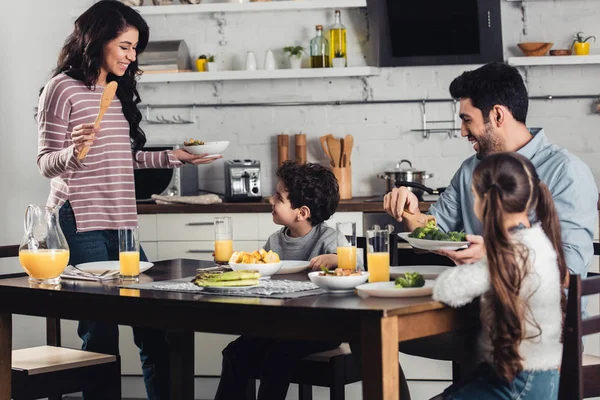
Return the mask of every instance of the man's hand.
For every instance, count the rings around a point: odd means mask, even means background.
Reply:
[[[470,245],[467,249],[455,251],[443,250],[433,251],[436,253],[447,257],[451,259],[457,265],[466,264],[470,264],[474,263],[478,261],[485,256],[485,249],[483,237],[478,235],[467,235],[466,238],[470,243]]]
[[[400,222],[403,220],[402,213],[406,208],[411,214],[420,215],[418,198],[410,191],[405,187],[401,187],[399,188],[395,188],[389,193],[384,196],[384,210],[390,215]],[[414,230],[417,226],[414,226],[407,220],[407,224],[410,230]]]
[[[320,270],[322,266],[330,269],[337,266],[337,254],[328,254],[326,255],[320,255],[313,258],[310,261],[309,267],[313,270]]]
[[[194,165],[207,164],[211,163],[217,159],[222,158],[221,154],[215,157],[203,158],[210,154],[193,154],[184,149],[180,148],[172,151],[173,155],[181,162],[194,164]]]

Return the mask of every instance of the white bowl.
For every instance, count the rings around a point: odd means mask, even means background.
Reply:
[[[365,283],[368,279],[369,273],[365,271],[361,271],[361,275],[345,276],[335,276],[331,275],[325,276],[320,276],[319,270],[308,274],[310,280],[315,284],[321,288],[333,293],[349,292],[353,291],[355,287]]]
[[[229,262],[229,266],[235,271],[244,270],[256,270],[260,272],[262,278],[269,278],[276,273],[282,268],[282,262],[275,263],[257,264],[237,263]]]
[[[227,149],[230,143],[229,141],[219,141],[215,142],[206,142],[202,145],[197,145],[183,146],[187,151],[193,154],[208,154],[207,158],[208,157],[213,157],[219,155]]]

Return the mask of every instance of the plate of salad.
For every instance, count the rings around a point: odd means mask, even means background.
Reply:
[[[466,234],[463,232],[458,232],[452,231],[447,233],[441,230],[435,225],[435,221],[429,221],[426,226],[417,228],[411,232],[406,232],[398,233],[399,237],[407,241],[412,247],[427,250],[457,250],[466,248],[470,245],[466,238]]]
[[[434,283],[435,285],[435,280],[427,280],[420,274],[416,272],[408,272],[401,276],[397,277],[394,281],[370,283],[357,286],[356,288],[358,292],[374,297],[415,297],[428,296],[432,294]]]

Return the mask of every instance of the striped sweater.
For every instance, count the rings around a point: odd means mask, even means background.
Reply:
[[[47,205],[60,207],[67,199],[71,204],[75,215],[78,232],[109,229],[137,225],[137,215],[133,168],[174,168],[183,165],[170,151],[158,152],[149,152],[139,151],[132,155],[129,133],[129,124],[122,111],[121,102],[116,96],[104,115],[96,140],[83,160],[78,160],[71,137],[71,132],[75,126],[86,123],[93,123],[98,113],[103,87],[97,86],[91,91],[83,83],[64,74],[59,74],[48,82],[39,99],[38,116],[38,129],[39,137],[37,163],[42,175],[51,179],[51,188]]]

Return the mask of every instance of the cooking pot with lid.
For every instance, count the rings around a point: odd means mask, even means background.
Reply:
[[[435,175],[412,167],[412,163],[408,160],[402,159],[392,171],[385,171],[385,174],[378,174],[378,178],[386,180],[387,192],[389,192],[394,188],[404,186],[408,188],[420,201],[425,191],[429,194],[439,194],[444,191],[445,188],[433,189],[426,187],[424,184],[425,179],[431,178]],[[409,168],[401,168],[404,163],[408,164]]]

